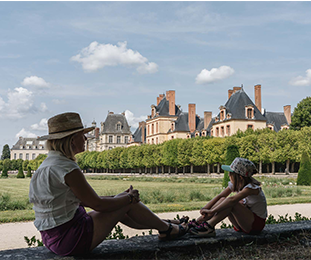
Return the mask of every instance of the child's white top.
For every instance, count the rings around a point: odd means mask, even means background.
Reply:
[[[245,186],[242,190],[246,188],[255,189],[259,189],[259,191],[258,195],[250,195],[243,199],[243,203],[254,213],[258,216],[264,219],[268,218],[267,217],[267,204],[265,196],[260,186],[253,184],[249,183],[249,184]],[[230,182],[228,182],[228,186],[233,192],[233,184]]]
[[[75,169],[80,169],[76,162],[69,159],[59,152],[55,151],[50,151],[47,158],[43,162],[32,177],[30,184],[29,195],[29,201],[34,204],[33,208],[35,212],[35,219],[34,224],[39,231],[42,231],[50,229],[65,223],[72,219],[80,203],[80,201],[66,184],[65,179],[66,174],[70,173]]]

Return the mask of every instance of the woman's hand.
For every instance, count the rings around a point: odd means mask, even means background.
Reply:
[[[208,217],[209,215],[213,215],[216,213],[211,209],[207,209],[203,208],[200,210],[200,214],[204,216],[204,217]]]

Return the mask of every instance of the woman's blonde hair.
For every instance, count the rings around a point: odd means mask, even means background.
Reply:
[[[261,184],[261,183],[252,177],[245,177],[241,175],[234,172],[229,172],[229,177],[230,175],[233,179],[233,183],[232,181],[233,187],[233,191],[237,192],[239,191],[248,184],[251,183],[252,185],[256,185],[260,186]],[[240,179],[241,176],[244,181],[244,185],[243,187],[239,187]]]
[[[58,151],[60,152],[69,159],[75,161],[76,161],[75,155],[73,152],[71,142],[72,144],[72,139],[74,135],[73,133],[72,135],[70,135],[61,139],[59,139],[47,140],[47,149],[51,151]]]

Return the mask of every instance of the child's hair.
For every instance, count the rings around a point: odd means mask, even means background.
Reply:
[[[230,175],[233,179],[233,183],[232,181],[233,187],[233,191],[237,192],[239,191],[248,184],[256,185],[260,186],[261,184],[261,183],[252,177],[245,177],[241,175],[234,172],[229,172],[229,177]],[[242,177],[244,181],[244,185],[243,187],[239,187],[240,179],[240,177]]]
[[[61,152],[64,156],[71,160],[76,161],[76,159],[72,149],[71,142],[72,144],[72,139],[74,135],[73,133],[72,135],[70,135],[61,139],[59,139],[47,140],[47,149],[50,150],[57,151]]]

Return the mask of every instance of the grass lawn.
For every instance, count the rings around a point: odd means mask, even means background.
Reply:
[[[212,198],[222,190],[221,184],[222,178],[215,179],[209,178],[179,178],[175,177],[163,178],[141,177],[119,177],[103,176],[93,177],[91,176],[87,178],[91,185],[99,195],[111,195],[119,193],[127,189],[131,184],[140,191],[141,199],[149,208],[155,212],[162,212],[192,210],[200,209],[206,202]],[[34,213],[32,209],[32,205],[28,203],[28,195],[30,179],[17,179],[12,176],[6,179],[0,179],[0,223],[23,221],[30,221],[34,219]],[[263,183],[263,189],[267,198],[268,205],[302,203],[311,203],[311,187],[299,186],[295,185],[295,179],[266,178],[259,178]]]

